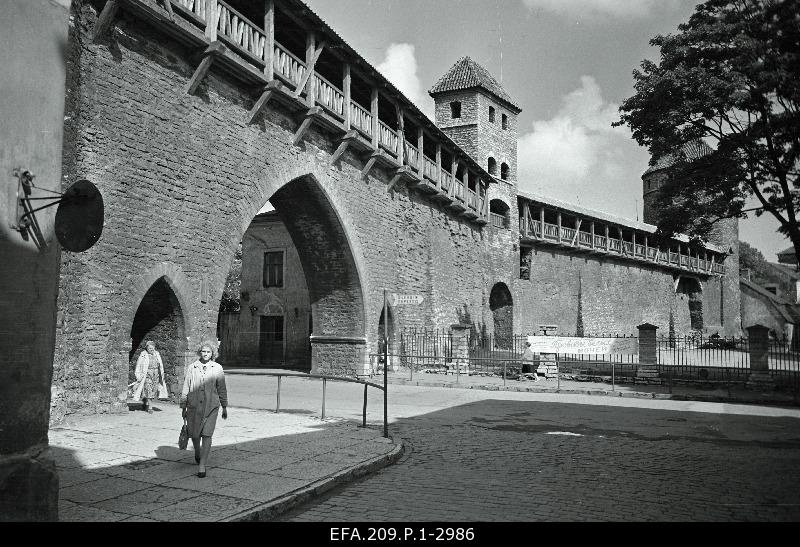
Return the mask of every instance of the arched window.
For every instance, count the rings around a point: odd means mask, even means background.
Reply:
[[[506,114],[502,114],[502,119],[501,117],[502,123],[502,128],[503,130],[507,130],[508,128],[508,118]]]
[[[509,167],[506,163],[502,163],[501,166],[500,178],[503,180],[508,180],[509,174]]]
[[[495,121],[495,108],[491,106],[489,106],[489,121],[490,123],[494,123]]]
[[[510,208],[506,203],[499,199],[494,199],[490,201],[490,217],[491,225],[497,228],[509,228],[509,218]]]
[[[497,176],[497,165],[496,161],[493,157],[489,157],[488,160],[488,169],[489,174],[493,176]]]
[[[450,103],[451,115],[452,119],[457,119],[461,117],[461,102],[459,101],[454,101]]]

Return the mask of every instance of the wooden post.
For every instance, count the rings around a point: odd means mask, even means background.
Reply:
[[[595,244],[595,222],[591,220],[590,224],[591,242],[591,249],[595,249],[596,245]]]
[[[561,211],[557,212],[557,222],[558,242],[561,243],[562,241],[562,216]]]
[[[352,114],[351,99],[351,71],[349,63],[344,63],[343,68],[343,82],[344,104],[344,118],[345,130],[349,131],[351,127],[351,118]]]
[[[379,96],[377,87],[372,87],[371,94],[371,109],[372,123],[371,127],[372,131],[372,144],[375,150],[378,150],[379,140]]]
[[[436,147],[436,159],[437,169],[436,174],[437,172],[436,183],[437,189],[441,190],[441,177],[442,179],[441,170],[441,143],[437,142]]]
[[[459,163],[455,155],[452,155],[451,166],[451,180],[450,187],[448,191],[448,195],[455,200],[457,194],[456,187],[456,175]]]
[[[218,9],[218,4],[217,0],[206,0],[206,22],[205,35],[211,42],[217,40],[218,16],[219,16]]]
[[[529,205],[527,201],[523,199],[522,204],[522,221],[520,225],[520,230],[526,237],[528,234],[528,225],[529,209]]]
[[[316,44],[316,37],[314,32],[309,32],[306,37],[306,54],[305,58],[306,66],[306,76],[307,80],[305,85],[306,97],[306,103],[309,107],[313,107],[315,103],[314,91],[315,81],[312,73],[315,62]],[[299,96],[300,90],[298,87],[297,93]]]
[[[605,224],[605,251],[607,252],[609,251],[610,243],[609,238],[610,240],[610,235],[609,228],[608,224]]]
[[[545,210],[543,206],[542,207],[541,205],[539,214],[540,224],[540,234],[542,239],[544,239],[544,234],[545,214]]]
[[[644,245],[645,259],[649,259],[649,251],[648,242],[648,238],[645,234],[644,239]]]
[[[264,30],[265,34],[264,57],[265,64],[264,73],[267,80],[270,81],[274,79],[274,17],[275,13],[274,0],[266,0],[265,3]]]
[[[399,104],[395,104],[397,119],[398,144],[398,148],[397,152],[399,162],[402,166],[407,164],[405,152],[405,139],[404,110]]]
[[[417,129],[417,137],[418,159],[418,173],[421,179],[423,178],[424,170],[424,156],[423,152],[424,140],[424,132],[421,126]]]

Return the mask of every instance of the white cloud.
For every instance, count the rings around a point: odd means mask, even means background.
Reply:
[[[518,144],[519,189],[529,191],[606,212],[635,219],[637,211],[641,219],[641,174],[647,167],[648,153],[635,144],[626,128],[612,128],[610,124],[618,119],[618,105],[605,101],[600,88],[592,76],[582,76],[581,87],[564,96],[560,110],[551,119],[534,121],[530,132],[521,135]]]
[[[391,43],[387,49],[384,61],[377,65],[377,69],[427,116],[433,119],[433,102],[424,90],[417,73],[417,62],[415,56],[415,48],[413,44],[405,43]]]
[[[570,17],[605,16],[627,19],[641,18],[650,15],[654,8],[666,4],[672,5],[676,4],[678,0],[523,0],[524,4],[531,10],[544,10],[557,15]]]

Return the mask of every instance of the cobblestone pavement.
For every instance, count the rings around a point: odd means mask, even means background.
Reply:
[[[399,418],[390,427],[403,438],[407,451],[399,462],[365,479],[332,491],[315,501],[284,515],[279,520],[298,521],[781,521],[800,521],[800,421],[794,412],[783,416],[750,414],[724,413],[735,406],[704,403],[708,413],[656,407],[606,406],[599,404],[580,404],[535,400],[486,399]]]

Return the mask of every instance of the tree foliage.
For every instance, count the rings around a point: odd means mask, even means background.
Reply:
[[[231,268],[227,277],[220,305],[220,312],[240,312],[241,288],[242,258],[242,244],[240,243],[235,253]]]
[[[645,60],[634,74],[636,93],[621,104],[619,125],[628,124],[636,141],[651,151],[651,165],[665,166],[661,191],[657,200],[659,235],[667,236],[684,231],[696,240],[706,238],[719,218],[745,217],[750,203],[757,203],[756,216],[769,212],[778,221],[779,232],[791,239],[800,260],[798,155],[800,150],[800,0],[710,0],[696,7],[688,22],[680,25],[676,34],[654,37],[649,43],[660,48],[660,62]],[[705,154],[687,154],[687,146],[702,140],[712,146]]]

